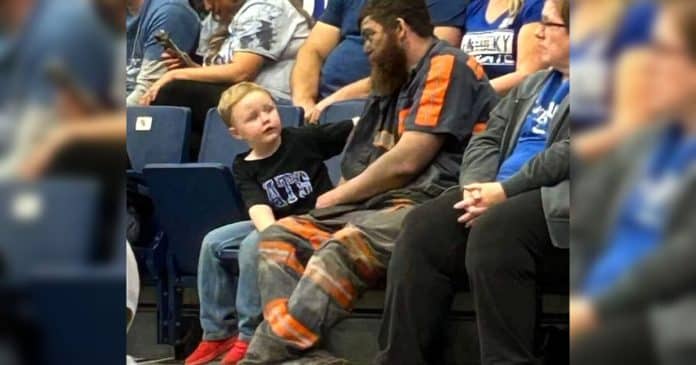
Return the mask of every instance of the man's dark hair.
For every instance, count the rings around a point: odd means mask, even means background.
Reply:
[[[427,6],[424,0],[368,0],[361,13],[358,22],[358,26],[361,27],[362,22],[367,16],[389,30],[395,29],[399,18],[403,19],[404,21],[415,33],[424,38],[433,36],[434,30],[428,10]]]

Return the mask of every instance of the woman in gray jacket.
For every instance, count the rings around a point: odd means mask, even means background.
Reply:
[[[569,163],[569,102],[568,98],[569,46],[568,24],[569,0],[547,0],[542,13],[542,26],[538,33],[543,58],[552,68],[532,75],[503,99],[492,113],[486,131],[472,139],[464,155],[459,189],[453,189],[415,209],[408,216],[395,246],[388,274],[387,299],[379,341],[381,350],[376,363],[389,364],[425,364],[438,362],[437,355],[441,351],[434,346],[449,311],[456,283],[468,274],[477,315],[482,364],[503,363],[535,363],[534,348],[538,284],[545,278],[559,290],[568,291],[568,247]]]

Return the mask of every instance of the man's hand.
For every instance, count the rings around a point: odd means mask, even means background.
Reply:
[[[458,218],[458,222],[465,223],[467,228],[470,228],[474,223],[477,217],[484,213],[488,208],[507,199],[505,193],[501,184],[497,182],[492,183],[476,183],[467,185],[463,189],[464,193],[462,201],[458,202],[453,208],[467,211]]]
[[[173,70],[166,73],[150,87],[146,93],[142,96],[140,100],[140,104],[145,106],[149,105],[156,100],[160,89],[170,82],[175,80],[179,70]]]
[[[578,297],[573,297],[570,301],[570,338],[571,342],[575,341],[579,337],[597,327],[598,323],[598,320],[595,308],[591,301],[586,298]]]
[[[327,208],[335,206],[341,204],[340,197],[340,193],[336,187],[318,197],[317,199],[315,208],[318,209]]]

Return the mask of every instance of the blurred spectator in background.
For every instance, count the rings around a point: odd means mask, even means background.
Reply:
[[[467,8],[466,19],[464,26],[466,33],[460,47],[469,54],[475,56],[484,69],[494,88],[499,94],[503,95],[521,83],[526,76],[541,69],[545,66],[541,59],[538,46],[539,42],[535,35],[539,28],[544,0],[473,0]]]
[[[127,61],[126,77],[127,105],[136,105],[149,88],[166,73],[167,69],[161,58],[164,48],[155,40],[155,35],[162,30],[168,33],[173,42],[185,53],[193,54],[198,43],[200,27],[200,22],[196,13],[190,6],[187,0],[127,0],[126,7],[128,12],[127,23]]]
[[[571,284],[574,296],[571,300],[571,363],[576,364],[691,364],[696,356],[696,216],[696,101],[696,9],[691,0],[664,0],[655,28],[653,46],[657,56],[652,59],[651,88],[657,91],[648,99],[634,100],[635,104],[647,102],[659,117],[652,125],[623,140],[620,146],[601,161],[590,167],[575,186],[573,204]]]
[[[213,0],[213,11],[223,24],[230,22],[228,32],[214,50],[214,57],[207,57],[203,65],[196,67],[181,68],[182,64],[170,64],[172,69],[150,88],[140,101],[144,104],[187,106],[192,109],[192,153],[194,158],[199,145],[206,115],[210,108],[216,106],[222,93],[233,84],[244,81],[253,81],[268,89],[276,100],[281,103],[290,103],[290,75],[298,50],[308,35],[313,19],[301,8],[297,7],[287,0]]]
[[[594,158],[602,155],[607,151],[621,138],[639,126],[654,119],[649,107],[649,103],[637,103],[636,100],[647,100],[653,96],[654,90],[649,83],[651,59],[649,43],[657,6],[653,0],[616,0],[608,2],[601,0],[581,0],[576,2],[573,11],[573,24],[571,57],[573,66],[572,76],[574,83],[572,94],[574,108],[572,112],[573,129],[577,137],[574,141],[574,146],[582,158]]]
[[[51,111],[46,117],[54,123],[51,128],[44,128],[42,135],[36,138],[19,161],[15,174],[27,180],[33,180],[43,177],[89,177],[100,184],[100,206],[103,219],[97,228],[100,243],[96,258],[107,259],[114,254],[114,236],[118,236],[123,227],[118,226],[118,214],[123,208],[123,172],[126,160],[125,145],[126,136],[123,91],[123,72],[122,63],[112,62],[115,57],[100,64],[88,64],[86,60],[84,66],[99,70],[101,81],[99,85],[82,82],[79,76],[82,70],[68,67],[61,63],[50,64],[45,70],[40,71],[54,90],[54,98],[49,106]],[[82,20],[91,21],[92,27],[83,32],[101,34],[100,43],[93,45],[102,47],[105,53],[115,54],[114,44],[123,39],[126,11],[119,0],[95,0],[87,1],[77,0],[84,5],[85,13],[91,16]]]
[[[60,151],[71,144],[88,141],[124,143],[125,139],[125,124],[122,119],[125,115],[122,110],[124,93],[122,87],[124,83],[122,63],[112,62],[112,73],[99,71],[112,77],[102,90],[81,87],[72,75],[75,71],[66,69],[58,65],[51,65],[46,72],[46,77],[56,89],[53,105],[54,117],[60,120],[60,124],[46,134],[23,162],[20,171],[24,178],[36,178],[43,174]],[[103,39],[105,47],[123,50],[122,46],[124,37],[126,13],[121,0],[90,0],[100,22],[108,33],[108,38]],[[112,47],[115,42],[118,47]],[[100,93],[105,95],[95,97]]]
[[[366,98],[370,91],[370,64],[363,50],[363,41],[357,20],[359,13],[365,4],[366,0],[331,0],[321,18],[300,50],[292,75],[292,100],[294,105],[301,107],[305,110],[306,119],[315,123],[324,109],[334,103],[349,99]],[[435,35],[453,45],[457,45],[461,42],[462,32],[461,28],[465,18],[468,0],[427,0],[427,4],[435,30]]]
[[[52,356],[83,354],[95,348],[94,343],[112,344],[113,348],[124,348],[124,335],[123,295],[124,239],[116,246],[112,234],[124,232],[118,225],[118,212],[123,212],[123,185],[119,181],[124,169],[115,156],[125,156],[125,113],[120,109],[125,101],[124,82],[125,52],[118,54],[114,43],[125,39],[125,8],[122,0],[4,0],[0,2],[0,36],[6,43],[0,54],[0,107],[1,130],[0,167],[3,178],[31,177],[33,182],[0,182],[3,199],[1,231],[3,235],[0,256],[8,268],[24,266],[20,256],[38,266],[27,265],[21,276],[4,275],[1,281],[3,303],[0,307],[0,356],[13,352],[12,346],[28,350],[26,360],[3,357],[0,363],[19,364],[47,363],[53,361],[75,364],[85,364],[78,356]],[[21,220],[12,209],[13,199],[26,192],[36,198],[36,219]],[[99,364],[123,363],[123,350],[110,352],[103,349]],[[83,182],[101,192],[101,202],[93,194],[85,194],[61,207],[72,190],[87,193]],[[89,151],[81,147],[94,136],[116,132],[118,142],[113,144],[100,137],[94,140]],[[62,224],[54,221],[52,212],[62,212],[73,224]],[[82,203],[94,207],[87,218],[78,212]],[[44,196],[46,186],[54,186],[59,179],[61,188]],[[83,238],[85,242],[78,254],[70,248]],[[9,349],[3,335],[8,326],[11,332]],[[95,322],[87,318],[91,308],[98,311]],[[63,261],[60,255],[64,250],[68,261]],[[105,148],[114,153],[97,153]],[[23,247],[20,253],[9,247]],[[109,119],[109,128],[100,122]],[[115,298],[103,293],[118,293]],[[54,232],[60,224],[60,236]],[[86,291],[88,300],[81,296]],[[120,11],[113,12],[115,4]]]
[[[115,72],[103,72],[114,68],[115,51],[113,45],[115,38],[98,16],[91,2],[84,0],[66,2],[58,0],[9,0],[0,3],[0,15],[3,34],[8,43],[0,61],[3,70],[0,74],[0,146],[0,178],[10,178],[16,176],[37,145],[44,144],[43,140],[65,124],[53,112],[60,108],[67,114],[79,104],[81,108],[92,110],[115,105],[113,84]],[[122,80],[122,70],[117,77]]]

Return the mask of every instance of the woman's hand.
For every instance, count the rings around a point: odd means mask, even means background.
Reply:
[[[179,70],[174,70],[166,73],[150,87],[146,93],[140,98],[140,104],[145,106],[149,105],[156,100],[160,89],[170,82],[175,80]]]
[[[161,60],[165,65],[169,71],[185,67],[184,62],[176,55],[167,50],[165,50],[161,55]]]

